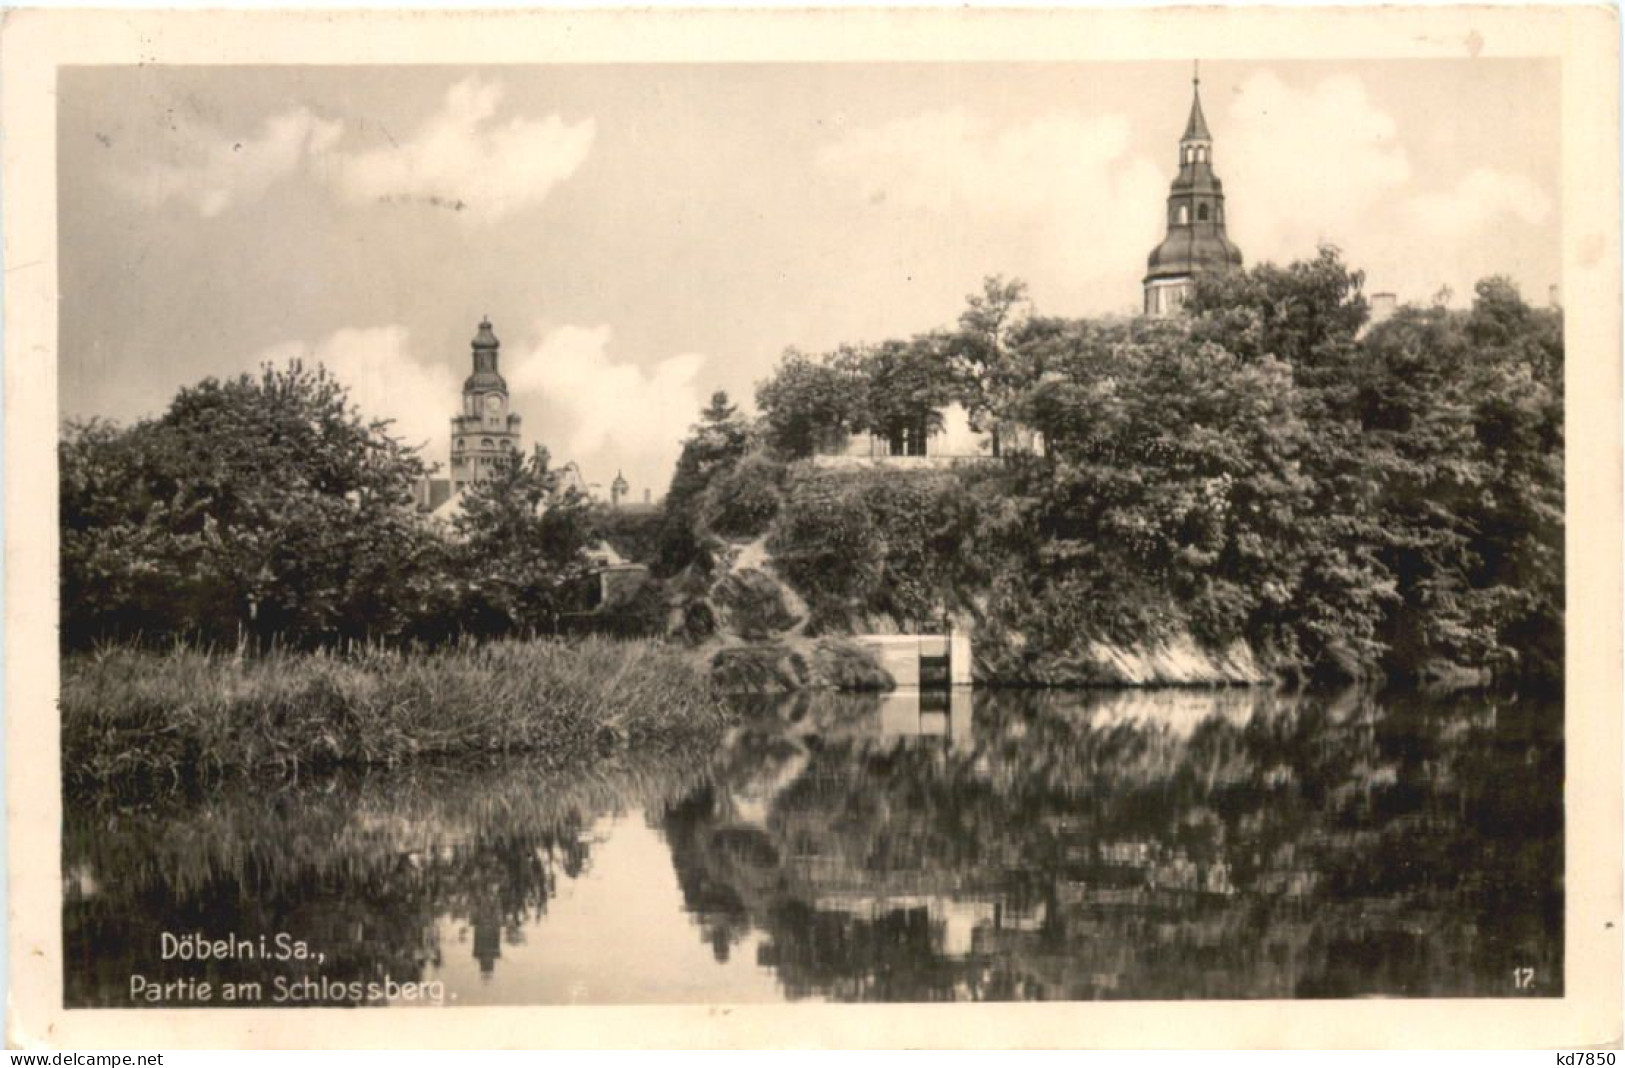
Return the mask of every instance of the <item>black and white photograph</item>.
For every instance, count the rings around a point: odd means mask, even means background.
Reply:
[[[488,1008],[918,1005],[947,1002],[1171,1003],[1442,1004],[1559,1016],[1613,984],[1596,1042],[1618,1041],[1618,536],[1610,517],[1578,566],[1575,509],[1618,515],[1618,467],[1585,476],[1567,442],[1618,433],[1618,141],[1597,147],[1605,212],[1592,237],[1573,200],[1574,57],[1522,46],[1507,12],[1440,44],[1350,54],[1243,47],[1210,16],[1151,48],[1155,24],[1110,45],[880,53],[567,48],[554,21],[532,62],[489,25],[414,59],[292,62],[284,50],[139,55],[56,66],[49,112],[52,261],[43,361],[8,345],[7,408],[35,395],[31,452],[8,451],[8,572],[45,592],[24,625],[51,663],[34,774],[59,811],[38,834],[55,930],[10,932],[51,943],[58,1020],[107,1009],[133,1029],[166,1010],[246,1010],[294,1036],[301,1009],[338,1009],[387,1035],[391,1014]],[[1601,757],[1598,869],[1604,895],[1574,889],[1576,752]],[[1576,646],[1576,597],[1615,611]],[[1577,425],[1573,391],[1591,391],[1601,413]],[[1016,20],[1010,40],[1050,40],[1043,24]],[[19,563],[19,523],[46,539]],[[51,1042],[14,1015],[11,1042]]]

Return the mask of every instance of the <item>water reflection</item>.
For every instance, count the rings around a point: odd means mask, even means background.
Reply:
[[[1562,707],[1532,700],[1444,701],[1416,696],[1304,698],[1256,692],[956,693],[950,695],[806,696],[753,704],[714,754],[677,754],[566,781],[520,765],[360,777],[134,811],[71,803],[64,858],[68,1005],[130,1005],[130,975],[231,979],[310,970],[297,962],[155,962],[161,932],[287,933],[327,952],[320,973],[335,979],[440,981],[456,1004],[797,999],[882,1000],[1554,995],[1562,993]],[[1516,968],[1533,968],[1534,983],[1514,989]]]

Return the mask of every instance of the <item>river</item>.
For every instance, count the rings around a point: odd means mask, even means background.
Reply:
[[[623,759],[565,777],[514,760],[245,785],[156,803],[69,802],[63,841],[65,996],[67,1006],[184,1005],[686,1003],[703,1002],[1554,996],[1563,994],[1563,706],[1524,698],[1167,690],[801,696],[750,702],[738,726],[706,751]]]

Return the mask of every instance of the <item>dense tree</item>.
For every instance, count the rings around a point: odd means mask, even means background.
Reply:
[[[866,351],[862,357],[863,376],[866,387],[865,420],[869,431],[890,441],[894,450],[904,447],[923,451],[924,437],[941,428],[941,410],[959,396],[948,363],[945,338],[925,336],[907,341],[887,341]]]
[[[922,449],[925,436],[941,428],[943,407],[966,397],[964,372],[955,366],[958,337],[948,334],[932,334],[861,348],[845,346],[819,358],[791,351],[771,376],[757,388],[765,442],[789,460],[812,455],[818,447],[849,432],[868,432],[890,441],[894,449]]]
[[[1044,435],[1047,456],[975,476],[957,475],[969,521],[944,551],[971,565],[986,588],[963,607],[1020,634],[1017,647],[1060,654],[1090,635],[1132,641],[1178,627],[1215,643],[1245,637],[1281,667],[1346,679],[1383,667],[1409,676],[1485,667],[1526,677],[1560,678],[1562,653],[1562,326],[1560,313],[1530,308],[1504,278],[1479,283],[1471,311],[1412,307],[1371,329],[1360,275],[1325,247],[1310,261],[1203,277],[1183,316],[1170,320],[1062,320],[1021,314],[1021,284],[994,279],[970,301],[957,332],[884,343],[862,351],[851,366],[865,384],[867,420],[878,433],[896,432],[927,407],[959,399],[985,429],[1016,424]],[[953,595],[917,565],[927,533],[902,524],[878,534],[888,515],[921,512],[903,487],[835,500],[792,479],[773,538],[795,556],[790,573],[821,616],[892,610],[884,586],[930,592],[908,599],[914,615]],[[801,357],[794,370],[764,387],[769,422],[786,414],[772,409],[819,366]],[[874,556],[890,579],[848,550],[820,552],[820,523]],[[814,440],[824,408],[801,402],[800,441]]]
[[[202,524],[199,502],[182,491],[155,488],[152,468],[158,465],[148,454],[163,443],[146,426],[127,431],[102,420],[68,425],[59,446],[60,580],[62,637],[68,647],[81,646],[96,638],[144,634],[162,636],[188,620],[197,627],[199,586],[198,565]]]
[[[728,469],[747,452],[751,439],[751,427],[724,391],[717,390],[684,441],[665,502],[659,568],[667,574],[678,572],[701,557],[701,546],[698,534],[700,496],[715,477]]]
[[[1010,405],[1014,394],[1031,381],[1031,366],[1020,354],[1018,340],[1030,316],[1025,282],[993,276],[984,280],[982,293],[968,295],[966,307],[959,317],[958,330],[949,340],[947,350],[963,402],[973,427],[992,433],[994,454],[1001,452],[999,415]]]
[[[1521,675],[1548,678],[1560,676],[1562,655],[1562,546],[1563,516],[1562,326],[1559,312],[1531,309],[1504,278],[1479,282],[1473,307],[1466,314],[1442,308],[1408,309],[1370,332],[1355,406],[1371,465],[1385,476],[1382,500],[1383,557],[1405,591],[1405,606],[1387,622],[1395,658],[1410,667],[1435,659],[1490,664]]]
[[[1246,361],[1271,356],[1293,365],[1301,384],[1315,387],[1344,370],[1353,352],[1356,337],[1368,318],[1369,308],[1361,292],[1363,273],[1348,269],[1336,248],[1323,245],[1314,259],[1282,267],[1267,262],[1244,272],[1224,272],[1201,276],[1185,310],[1195,325],[1195,338],[1214,341]]]
[[[458,543],[453,555],[460,590],[458,619],[463,630],[479,633],[547,633],[555,629],[561,613],[585,609],[583,581],[590,573],[584,553],[593,525],[587,498],[563,483],[540,446],[530,456],[505,458],[489,479],[471,484],[462,498],[462,511],[451,520]]]
[[[792,349],[786,352],[773,376],[759,385],[756,398],[758,408],[763,414],[764,437],[768,445],[789,460],[811,456],[821,444],[840,434],[868,424],[864,406],[866,392],[857,351],[845,348],[823,360]]]
[[[246,634],[306,643],[366,635],[397,628],[416,564],[432,547],[412,508],[412,487],[426,469],[416,454],[389,435],[387,423],[363,419],[350,403],[344,388],[325,372],[295,364],[223,381],[210,379],[180,391],[164,415],[121,432],[102,425],[70,427],[61,445],[64,637],[72,645],[103,635],[187,635],[225,641]]]

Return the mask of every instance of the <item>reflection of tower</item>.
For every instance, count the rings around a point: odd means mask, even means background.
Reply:
[[[621,499],[626,496],[629,491],[629,486],[622,473],[619,469],[611,485],[611,507],[618,510]]]
[[[1144,312],[1149,316],[1171,315],[1190,297],[1196,274],[1240,267],[1243,254],[1226,236],[1223,186],[1212,169],[1212,140],[1201,106],[1198,78],[1193,78],[1193,100],[1187,126],[1180,142],[1180,167],[1167,200],[1167,233],[1161,244],[1150,254],[1144,285]]]
[[[473,955],[479,963],[482,976],[489,976],[493,972],[495,961],[501,957],[501,945],[502,925],[495,909],[488,905],[477,906],[473,919]]]
[[[488,319],[482,319],[472,345],[473,372],[464,382],[462,413],[451,420],[451,466],[452,492],[460,491],[472,483],[489,480],[502,460],[518,456],[521,418],[510,412],[508,388],[498,369],[499,343]]]

